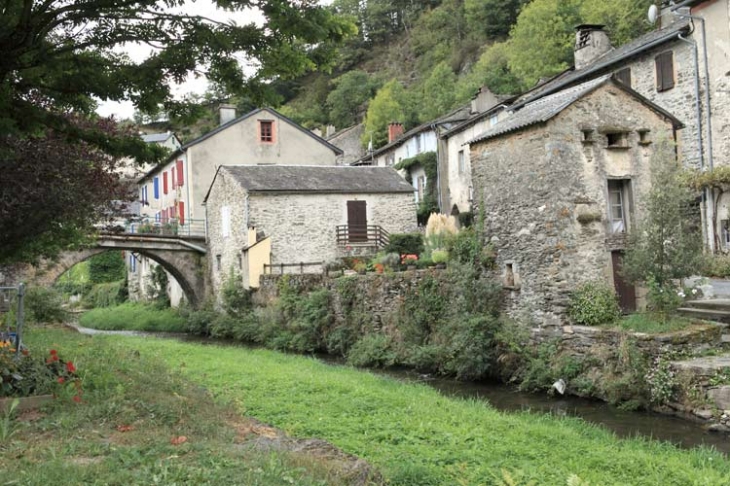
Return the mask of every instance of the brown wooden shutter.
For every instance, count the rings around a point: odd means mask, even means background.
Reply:
[[[657,55],[655,59],[657,83],[657,91],[660,92],[668,90],[674,87],[673,51],[668,51]]]
[[[622,83],[626,86],[631,87],[631,69],[628,67],[615,72],[614,76],[616,80]]]

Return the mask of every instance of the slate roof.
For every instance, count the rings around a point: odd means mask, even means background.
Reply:
[[[550,95],[542,97],[523,105],[521,109],[517,110],[510,116],[468,142],[470,144],[489,139],[511,132],[517,131],[535,124],[545,123],[567,108],[576,101],[593,91],[605,83],[612,83],[656,112],[672,121],[676,127],[681,127],[682,123],[667,111],[661,108],[622,83],[613,80],[613,74],[607,74],[579,85],[571,87]]]
[[[169,132],[162,132],[164,133],[159,133],[143,134],[141,137],[145,143],[160,143],[164,142],[169,139],[173,134]]]
[[[386,167],[317,166],[273,165],[239,165],[235,166],[221,166],[216,176],[222,171],[231,176],[244,188],[250,192],[278,192],[355,194],[376,193],[414,193],[414,188],[393,169]],[[214,177],[211,189],[216,181]]]
[[[537,98],[548,95],[569,86],[583,81],[587,78],[605,73],[623,66],[622,62],[632,57],[677,38],[678,34],[690,32],[690,23],[686,20],[678,20],[665,28],[652,31],[599,57],[591,63],[580,69],[571,68],[557,75],[550,80],[537,86],[524,94],[512,105],[512,109],[518,109]]]

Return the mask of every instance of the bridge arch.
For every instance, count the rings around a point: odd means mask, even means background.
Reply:
[[[73,266],[86,260],[97,254],[114,250],[124,250],[133,252],[149,258],[157,263],[175,278],[192,307],[197,309],[206,299],[206,280],[204,248],[191,243],[180,244],[180,240],[149,237],[114,235],[101,235],[97,241],[97,246],[76,251],[63,252],[55,261],[45,261],[36,267],[30,267],[24,273],[22,280],[36,285],[47,286],[53,285],[59,277]]]

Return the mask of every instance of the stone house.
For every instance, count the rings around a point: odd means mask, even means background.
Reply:
[[[389,234],[413,231],[416,227],[416,210],[413,198],[413,188],[392,168],[370,167],[280,165],[276,166],[222,166],[218,170],[205,200],[208,225],[208,245],[212,287],[217,294],[226,277],[232,273],[240,275],[246,288],[258,287],[259,277],[265,271],[279,273],[322,273],[323,264],[360,251],[375,251],[383,247]]]
[[[350,165],[365,156],[366,152],[361,143],[362,136],[365,130],[363,122],[359,124],[346,128],[334,133],[326,138],[328,142],[338,147],[343,151],[342,155],[337,157],[337,165]]]
[[[234,106],[222,105],[219,110],[220,122],[219,127],[177,148],[165,161],[148,171],[138,182],[140,198],[142,202],[141,217],[142,230],[149,231],[150,227],[157,232],[204,237],[206,231],[204,198],[218,167],[228,164],[280,164],[335,165],[337,157],[343,154],[340,149],[270,108],[259,108],[237,118]],[[157,264],[146,257],[137,257],[136,261],[128,263],[129,278],[141,292],[133,295],[144,295],[144,290],[151,271]],[[174,305],[182,296],[182,288],[168,275],[170,282],[168,292]]]
[[[583,282],[602,279],[616,288],[623,308],[627,311],[636,308],[636,290],[619,275],[626,234],[639,216],[639,203],[650,186],[649,162],[655,142],[663,137],[676,141],[681,123],[670,114],[612,77],[607,75],[542,97],[524,105],[494,127],[470,141],[473,183],[479,192],[479,210],[484,213],[486,233],[497,252],[497,267],[505,288],[509,291],[509,314],[522,319],[529,318],[543,325],[559,324],[564,316],[570,293]]]
[[[507,104],[514,97],[495,95],[486,87],[482,87],[472,99],[468,118],[462,122],[440,134],[438,163],[440,178],[440,206],[443,212],[453,213],[471,211],[474,198],[471,174],[470,152],[467,142],[492,127],[508,116]]]
[[[577,27],[574,66],[522,95],[511,107],[516,110],[540,98],[609,73],[615,73],[617,77],[646,98],[681,119],[686,125],[678,140],[680,158],[686,166],[710,168],[727,164],[730,151],[730,110],[725,109],[730,99],[730,0],[685,0],[674,2],[664,1],[656,29],[620,47],[612,47],[608,33],[599,25],[585,25]],[[724,246],[730,250],[730,231],[725,230],[729,225],[730,196],[706,193],[704,201],[718,200],[715,204],[702,204],[703,231],[707,247],[711,249]]]

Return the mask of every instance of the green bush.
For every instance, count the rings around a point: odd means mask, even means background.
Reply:
[[[89,258],[89,279],[92,284],[108,283],[126,279],[126,267],[124,258],[120,251],[107,251]]]
[[[730,276],[730,255],[720,255],[708,254],[703,256],[701,270],[700,270],[703,276],[710,277],[725,278]]]
[[[226,314],[219,314],[210,322],[209,331],[210,336],[216,338],[233,338],[235,329],[237,328],[238,322],[236,318]]]
[[[434,250],[431,255],[432,262],[438,264],[447,262],[449,258],[449,253],[445,250]]]
[[[59,292],[54,289],[39,287],[31,287],[27,289],[25,297],[25,306],[26,314],[30,322],[41,323],[65,322],[67,318],[67,314],[62,305],[63,301]]]
[[[478,315],[459,319],[454,319],[449,327],[445,337],[450,337],[448,345],[448,357],[443,364],[443,370],[448,374],[452,375],[461,380],[474,380],[486,378],[492,373],[497,359],[495,352],[497,348],[495,344],[495,337],[501,326],[499,319],[488,315]]]
[[[115,307],[111,307],[94,309],[82,315],[79,322],[82,326],[95,329],[108,330],[125,330],[159,332],[185,332],[187,328],[186,320],[173,309],[169,308],[160,308],[156,306],[130,302]]]
[[[92,287],[88,294],[85,295],[83,300],[86,305],[93,308],[102,307],[109,307],[118,305],[127,300],[128,294],[126,279],[120,281],[97,284]]]
[[[186,331],[193,334],[200,335],[209,335],[211,325],[218,315],[217,312],[209,308],[205,308],[191,312],[184,316],[186,323]]]
[[[568,314],[575,323],[583,325],[594,326],[614,322],[620,317],[621,313],[616,294],[613,288],[602,282],[596,281],[582,284],[571,296],[568,308]]]
[[[381,368],[393,366],[398,362],[398,355],[392,338],[383,334],[367,334],[357,341],[350,350],[347,356],[347,360],[348,364],[358,367],[372,367]]]
[[[403,233],[399,234],[391,234],[390,237],[389,242],[384,251],[387,253],[396,253],[400,255],[409,254],[420,255],[424,249],[424,244],[422,235],[419,233]]]
[[[241,277],[231,268],[229,275],[222,286],[221,293],[224,311],[230,316],[235,317],[242,317],[250,312],[252,308],[251,291],[244,288]]]

